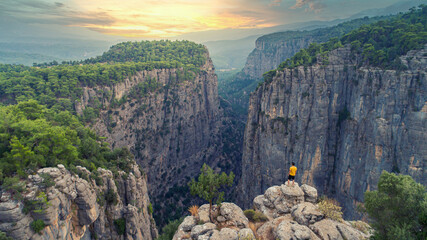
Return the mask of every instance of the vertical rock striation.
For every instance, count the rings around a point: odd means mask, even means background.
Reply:
[[[130,148],[140,166],[147,171],[150,195],[162,211],[170,213],[179,210],[177,199],[188,193],[181,190],[181,186],[187,186],[188,181],[199,173],[201,166],[205,163],[227,172],[231,170],[239,172],[241,155],[237,153],[241,151],[241,139],[235,141],[237,134],[230,123],[232,118],[224,116],[223,110],[219,106],[217,79],[212,62],[207,55],[207,61],[197,72],[186,75],[184,69],[156,69],[140,72],[123,82],[110,87],[85,88],[81,101],[76,110],[81,112],[86,107],[96,102],[101,102],[106,108],[101,113],[93,127],[100,135],[106,137],[108,142],[114,147],[121,147],[126,146]],[[140,83],[155,81],[160,87],[139,97],[130,98],[119,105],[113,104],[131,93]],[[165,202],[169,199],[175,198],[174,202]]]
[[[296,181],[316,186],[320,193],[331,195],[342,203],[347,216],[356,217],[355,204],[363,201],[363,195],[366,190],[373,190],[377,184],[380,175],[383,170],[398,172],[410,175],[417,181],[427,185],[426,159],[427,153],[427,46],[423,49],[409,52],[406,56],[401,57],[402,62],[409,68],[405,71],[384,70],[367,66],[360,67],[358,57],[353,55],[348,47],[336,49],[329,53],[329,63],[325,65],[315,65],[307,68],[301,67],[279,71],[271,82],[264,83],[251,95],[247,125],[245,131],[242,165],[242,175],[239,187],[242,202],[246,207],[251,204],[248,200],[263,192],[269,187],[285,181],[291,161],[295,162],[298,168]]]
[[[151,240],[157,238],[157,229],[149,209],[150,201],[148,195],[145,173],[141,173],[137,165],[133,165],[132,169],[129,173],[121,172],[115,177],[111,171],[100,168],[97,170],[98,178],[95,182],[93,174],[85,168],[77,166],[77,170],[81,177],[65,169],[62,164],[55,168],[42,168],[34,175],[30,175],[26,182],[26,188],[21,201],[6,191],[1,191],[0,206],[0,230],[17,240],[38,239],[123,239],[134,240],[138,239]],[[35,219],[44,221],[46,226],[39,233],[35,233],[30,226]],[[115,222],[119,220],[123,221],[122,230]],[[52,186],[47,186],[46,181],[52,181]]]

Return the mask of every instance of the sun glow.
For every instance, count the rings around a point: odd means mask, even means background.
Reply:
[[[236,13],[238,6],[231,5],[223,0],[207,0],[203,1],[185,0],[176,0],[178,1],[164,0],[155,1],[149,0],[125,0],[117,4],[117,0],[72,0],[71,6],[82,12],[91,13],[105,17],[107,23],[77,23],[72,25],[88,28],[92,30],[108,34],[132,37],[170,37],[179,35],[184,33],[209,30],[231,28],[245,28],[266,27],[274,25],[270,23],[264,23],[263,20],[255,17]]]

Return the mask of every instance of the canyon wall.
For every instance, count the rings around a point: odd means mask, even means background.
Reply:
[[[296,181],[316,186],[320,193],[335,197],[343,206],[347,217],[356,217],[355,205],[363,201],[363,195],[366,190],[374,190],[382,170],[411,175],[418,183],[427,184],[426,172],[427,140],[427,45],[424,49],[410,52],[400,58],[407,67],[406,71],[386,70],[360,64],[360,58],[352,54],[349,47],[335,49],[328,54],[329,62],[308,67],[300,67],[278,71],[273,79],[264,83],[251,95],[243,148],[242,175],[239,186],[240,202],[248,208],[251,204],[249,200],[264,192],[268,187],[282,183],[286,180],[291,162],[295,162],[298,169]]]

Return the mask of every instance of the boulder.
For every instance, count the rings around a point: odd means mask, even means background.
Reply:
[[[241,229],[238,233],[238,239],[247,240],[256,240],[255,236],[253,232],[250,228],[245,228]]]
[[[317,201],[318,194],[317,193],[317,189],[308,185],[304,184],[301,187],[304,193],[304,197],[306,202],[316,203]]]
[[[296,222],[297,221],[300,224],[308,226],[309,224],[313,224],[318,221],[322,220],[325,216],[319,211],[318,210],[316,206],[309,202],[305,202],[299,204],[295,206],[291,209],[292,216]]]
[[[198,211],[199,218],[202,223],[205,223],[210,222],[209,213],[209,204],[205,204],[201,206]]]
[[[319,236],[324,239],[332,240],[332,239],[340,240],[359,239],[363,239],[368,238],[368,236],[361,232],[353,228],[349,225],[331,220],[332,219],[324,219],[324,220],[317,222],[309,227]]]
[[[224,217],[226,226],[234,226],[240,228],[244,228],[248,227],[249,222],[247,218],[244,214],[241,208],[236,205],[237,204],[231,203],[222,203],[221,205],[220,212],[220,216]]]
[[[179,228],[180,230],[181,228],[184,232],[188,232],[191,231],[191,230],[196,224],[195,218],[192,216],[187,216],[180,225]]]
[[[281,222],[285,220],[292,221],[292,216],[289,214],[286,215],[281,217],[279,217],[265,223],[257,229],[257,234],[260,239],[275,239],[275,235],[274,232],[275,230]]]
[[[220,231],[214,230],[211,236],[210,240],[237,240],[238,238],[238,233],[236,230],[229,228],[222,228]]]
[[[192,228],[191,232],[191,236],[193,239],[197,239],[199,235],[204,235],[209,232],[212,232],[212,230],[216,229],[216,225],[212,223],[206,223],[202,225],[197,225]]]
[[[283,240],[291,240],[289,239],[296,240],[320,240],[313,231],[310,230],[307,226],[296,223],[298,222],[285,220],[280,223],[275,232],[275,235],[276,239]]]

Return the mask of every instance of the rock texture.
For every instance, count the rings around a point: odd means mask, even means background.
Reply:
[[[344,208],[346,217],[356,217],[355,204],[363,201],[363,195],[366,190],[375,190],[380,175],[383,170],[398,172],[410,175],[418,182],[426,185],[427,141],[427,45],[424,49],[411,51],[400,59],[409,68],[404,71],[384,70],[364,65],[360,58],[352,54],[349,47],[339,48],[329,53],[329,63],[323,65],[319,58],[320,64],[305,68],[287,69],[278,72],[271,82],[265,83],[251,95],[248,118],[245,134],[242,165],[242,175],[239,188],[240,203],[247,207],[252,203],[248,199],[265,191],[270,186],[284,182],[287,176],[291,162],[295,162],[298,169],[295,181],[315,186],[320,194],[327,194],[338,200]],[[310,189],[302,188],[307,195],[305,200],[311,202]]]
[[[245,216],[242,211],[237,205],[230,203],[223,203],[220,210],[214,212],[214,222],[197,221],[197,217],[202,218],[201,214],[205,214],[209,206],[204,204],[199,210],[199,216],[195,217],[191,216],[186,217],[179,227],[173,238],[175,240],[181,240],[185,239],[192,240],[204,239],[209,240],[238,240],[242,239],[253,240],[257,239],[266,240],[329,240],[336,239],[359,240],[368,239],[370,236],[370,227],[365,223],[358,223],[359,229],[353,227],[353,223],[345,221],[340,222],[329,219],[318,210],[317,205],[310,202],[307,202],[303,199],[308,196],[313,197],[313,195],[306,193],[296,184],[292,187],[286,184],[279,186],[272,186],[262,195],[255,197],[253,204],[256,211],[261,212],[268,216],[269,220],[267,222],[255,223],[250,222]],[[287,206],[291,210],[283,211],[283,206]],[[316,189],[305,184],[306,188]],[[227,219],[227,221],[218,221],[222,218]],[[234,224],[237,222],[243,222],[243,224]],[[317,199],[310,199],[317,203]],[[264,199],[261,203],[258,199]]]
[[[254,237],[254,233],[248,227],[249,221],[242,211],[242,209],[233,203],[226,203],[221,203],[221,207],[218,211],[217,205],[213,205],[213,213],[214,223],[211,222],[209,218],[209,204],[202,205],[199,209],[197,218],[192,216],[186,217],[179,227],[172,240],[194,239],[221,240],[253,239],[250,236]]]
[[[262,75],[266,72],[276,68],[284,61],[289,58],[302,49],[307,47],[312,43],[320,43],[328,41],[330,38],[339,37],[362,25],[378,21],[388,17],[376,17],[374,18],[365,18],[357,19],[339,24],[335,26],[320,28],[308,31],[293,31],[279,32],[265,35],[257,39],[255,43],[255,49],[251,52],[247,58],[246,63],[242,71],[238,73],[236,77],[230,85],[230,89],[234,86],[241,86],[242,89],[235,89],[235,92],[240,92],[240,94],[233,93],[239,98],[231,96],[225,96],[234,104],[238,104],[247,110],[249,103],[249,99],[250,93],[254,91],[257,85],[263,79]]]
[[[18,200],[8,192],[1,191],[0,208],[0,231],[6,232],[8,236],[18,240],[39,239],[123,239],[134,240],[138,239],[151,240],[157,237],[156,226],[148,208],[150,202],[148,194],[145,176],[135,164],[130,173],[118,172],[119,176],[114,177],[111,171],[99,168],[98,173],[101,184],[97,185],[90,172],[84,168],[77,167],[82,178],[65,169],[62,164],[55,168],[42,168],[34,175],[30,175],[26,183],[26,191],[23,195],[23,200]],[[47,226],[39,234],[34,232],[30,226],[31,221],[42,219]],[[124,232],[120,232],[114,221],[122,218],[125,224]],[[114,202],[108,202],[107,192],[116,197]],[[46,178],[50,178],[54,186],[48,186],[44,184]],[[45,194],[46,198],[41,197],[41,193]]]
[[[82,112],[85,107],[90,106],[98,102],[103,104],[105,110],[101,111],[101,116],[96,122],[93,127],[99,135],[106,137],[113,148],[127,146],[135,156],[137,162],[147,172],[149,191],[158,211],[172,213],[181,209],[176,207],[182,205],[175,200],[188,193],[179,190],[182,186],[186,187],[189,180],[197,176],[203,163],[207,163],[215,169],[227,172],[232,170],[239,178],[243,133],[236,133],[231,122],[232,117],[224,116],[224,112],[220,107],[217,86],[217,79],[212,62],[207,55],[205,65],[201,67],[199,72],[187,74],[183,77],[183,69],[156,69],[140,72],[121,83],[111,86],[99,86],[92,88],[85,88],[82,98],[77,107],[77,112]],[[112,104],[128,94],[139,84],[151,81],[157,82],[161,87],[140,98],[132,98],[119,105]]]

